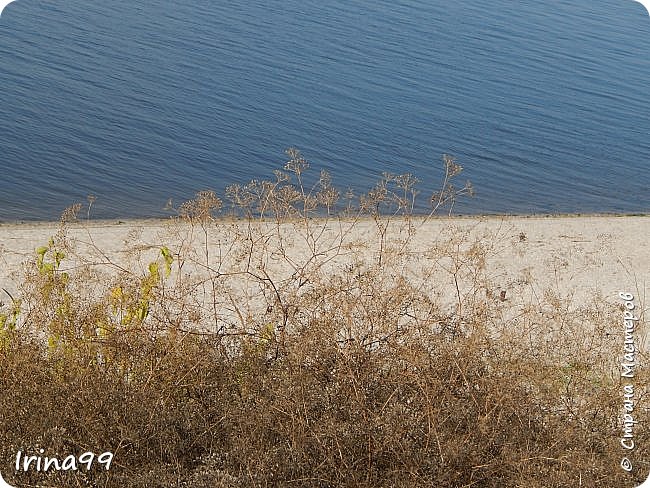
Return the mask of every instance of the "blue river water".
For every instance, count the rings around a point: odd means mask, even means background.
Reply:
[[[247,0],[221,1],[113,0],[17,0],[6,7],[0,19],[0,221],[56,219],[65,207],[95,194],[92,216],[99,218],[160,217],[169,198],[176,204],[207,188],[222,192],[227,184],[269,177],[286,162],[285,148],[297,146],[315,169],[331,170],[336,185],[366,191],[383,172],[411,173],[421,180],[423,210],[442,177],[442,154],[453,154],[476,189],[475,198],[458,201],[457,213],[650,212],[650,17],[639,3],[629,0],[555,0],[551,1],[479,0]]]

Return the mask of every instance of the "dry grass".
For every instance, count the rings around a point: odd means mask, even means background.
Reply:
[[[62,217],[61,231],[28,264],[20,302],[5,304],[1,341],[0,472],[17,486],[360,487],[520,487],[635,486],[650,469],[650,435],[642,422],[635,429],[637,469],[632,476],[620,469],[622,384],[618,371],[623,340],[622,313],[597,296],[591,303],[574,305],[549,291],[537,302],[507,315],[484,267],[495,247],[489,236],[475,240],[453,228],[425,249],[415,249],[412,238],[441,208],[451,208],[456,198],[471,191],[470,184],[455,189],[452,184],[461,169],[449,156],[444,158],[446,175],[440,191],[431,196],[431,215],[414,217],[417,181],[410,175],[385,175],[367,195],[340,194],[326,173],[308,184],[308,164],[296,150],[288,150],[288,164],[270,180],[229,187],[223,200],[207,190],[179,207],[170,223],[167,241],[152,249],[132,249],[128,265],[111,259],[88,237],[82,253],[67,239],[66,224],[81,208],[72,209]],[[40,447],[50,456],[110,451],[116,454],[111,469],[69,472],[13,472],[16,451],[36,455]],[[649,383],[646,369],[637,370],[637,413],[648,407],[640,389]],[[453,307],[445,306],[441,297],[451,294]]]

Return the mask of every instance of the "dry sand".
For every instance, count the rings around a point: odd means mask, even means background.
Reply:
[[[623,291],[633,293],[640,308],[646,307],[648,288],[650,284],[650,216],[525,216],[510,217],[443,218],[430,220],[420,227],[413,240],[414,264],[419,253],[444,240],[448,235],[489,236],[490,247],[486,262],[487,275],[494,286],[494,295],[514,305],[537,299],[547,290],[552,290],[565,299],[576,301],[585,300],[596,292],[612,303],[621,302],[617,295]],[[130,251],[151,249],[154,254],[162,244],[176,252],[182,244],[182,238],[172,235],[167,227],[169,221],[142,220],[125,222],[111,221],[93,222],[70,225],[69,234],[77,250],[98,263],[108,258],[127,267],[135,265],[127,260]],[[0,224],[0,286],[14,295],[20,295],[21,264],[35,257],[35,249],[45,244],[57,231],[58,223],[27,223],[23,224]],[[370,243],[377,232],[372,220],[359,221],[349,239]],[[209,236],[211,259],[216,259],[223,250],[223,240],[219,230],[211,230]],[[442,271],[435,283],[448,291],[447,298],[453,302],[454,288],[448,273]],[[299,254],[305,251],[305,244],[298,239],[290,251]],[[202,233],[198,232],[193,245],[203,248]],[[329,222],[328,232],[335,234],[338,228],[335,223]],[[417,264],[410,270],[417,275]],[[312,225],[317,228],[319,221],[313,221]],[[285,232],[292,233],[290,225]],[[8,301],[4,295],[0,300]]]

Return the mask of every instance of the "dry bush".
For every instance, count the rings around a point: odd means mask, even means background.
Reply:
[[[455,190],[451,183],[462,169],[446,155],[443,187],[431,196],[431,215],[415,215],[416,181],[411,175],[385,175],[366,195],[340,194],[325,172],[309,184],[308,162],[292,148],[286,165],[272,179],[228,187],[224,200],[207,190],[179,207],[164,241],[144,249],[132,248],[129,266],[109,257],[88,237],[83,253],[67,239],[66,225],[80,209],[66,213],[60,232],[28,264],[21,300],[5,306],[1,353],[0,398],[0,448],[4,477],[19,486],[135,486],[239,487],[286,486],[315,487],[503,487],[634,486],[650,468],[640,461],[633,477],[620,470],[621,381],[617,373],[622,335],[620,312],[598,297],[580,308],[549,291],[539,303],[524,305],[513,317],[494,296],[485,263],[498,251],[498,236],[472,236],[452,227],[423,246],[418,233],[425,232],[434,213],[472,190],[469,184]],[[109,451],[116,455],[110,470],[12,473],[16,451],[35,455],[40,447],[50,456]],[[635,459],[648,459],[650,440],[646,426],[637,424]],[[635,385],[648,385],[648,371],[639,368]],[[647,408],[647,399],[639,392],[635,414]]]

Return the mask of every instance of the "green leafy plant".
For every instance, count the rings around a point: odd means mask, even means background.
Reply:
[[[13,297],[7,290],[3,289],[3,290],[9,297],[11,301],[11,304],[8,312],[0,312],[0,351],[1,351],[10,345],[12,338],[15,333],[17,324],[21,311],[22,301]]]

